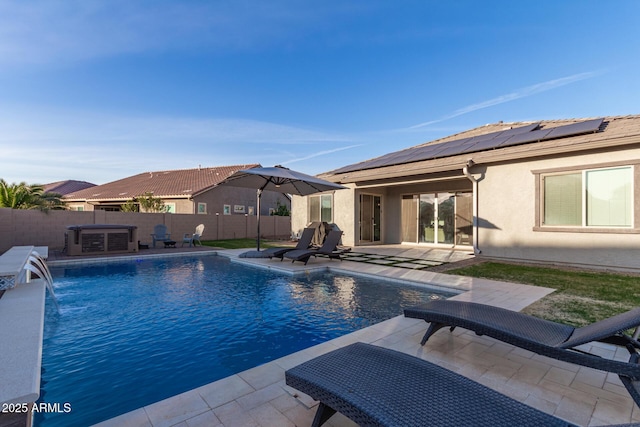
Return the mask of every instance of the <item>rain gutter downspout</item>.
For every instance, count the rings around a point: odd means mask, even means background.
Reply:
[[[475,164],[473,160],[469,159],[466,164],[463,168],[462,172],[472,183],[472,208],[473,212],[472,231],[473,250],[475,255],[481,254],[478,243],[478,180],[469,172],[469,168]]]

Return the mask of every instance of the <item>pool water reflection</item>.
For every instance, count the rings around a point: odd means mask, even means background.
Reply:
[[[431,298],[450,296],[426,289],[364,278],[328,273],[293,276],[235,264],[223,257],[208,256],[164,259],[150,259],[79,266],[51,268],[56,294],[60,303],[60,314],[47,305],[44,334],[41,402],[71,404],[71,413],[35,414],[36,426],[83,426],[92,424],[186,391],[401,314],[403,307],[417,304]]]

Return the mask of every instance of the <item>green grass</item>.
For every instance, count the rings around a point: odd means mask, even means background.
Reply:
[[[553,288],[557,290],[522,311],[547,319],[581,326],[623,312],[640,305],[640,276],[600,272],[582,271],[491,262],[485,262],[467,267],[447,271],[447,273],[459,275],[484,278]]]
[[[239,249],[248,248],[246,249],[256,248],[256,239],[227,239],[225,240],[203,240],[202,243],[204,246],[217,247],[227,249]],[[276,246],[272,242],[261,240],[260,245],[261,249]]]

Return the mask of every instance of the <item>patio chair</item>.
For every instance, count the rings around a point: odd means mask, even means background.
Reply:
[[[334,230],[329,232],[324,242],[320,248],[316,249],[297,249],[283,253],[283,256],[292,260],[292,263],[296,261],[303,261],[305,265],[306,265],[311,256],[324,255],[328,256],[331,259],[342,259],[340,255],[342,251],[337,251],[337,247],[340,241],[343,232],[338,230]]]
[[[320,402],[312,425],[316,427],[323,425],[336,411],[341,413],[359,425],[400,427],[413,426],[447,427],[452,426],[574,426],[572,424],[526,405],[465,377],[427,361],[398,351],[363,343],[354,343],[314,358],[285,372],[286,384],[306,394]]]
[[[278,258],[282,261],[285,253],[294,250],[304,250],[308,249],[311,245],[311,241],[314,235],[315,231],[313,228],[305,228],[302,233],[295,247],[279,247],[269,248],[264,251],[265,255],[271,258]]]
[[[640,325],[640,307],[629,311],[577,329],[568,325],[549,321],[525,314],[493,306],[470,302],[449,300],[434,300],[419,306],[403,310],[405,317],[423,319],[430,324],[421,342],[423,346],[432,334],[441,328],[449,326],[451,331],[458,326],[473,331],[479,335],[486,335],[496,339],[541,355],[571,363],[617,374],[638,406],[640,406],[640,372],[639,357],[640,342],[624,332]],[[630,354],[629,362],[607,359],[577,348],[577,347],[594,341],[612,344],[625,347]]]
[[[196,246],[196,243],[200,243],[200,246],[202,246],[200,239],[203,233],[205,227],[204,224],[199,224],[196,228],[194,234],[185,233],[183,237],[182,245],[183,247],[185,243],[189,243],[189,247],[194,246]]]
[[[171,241],[170,237],[170,233],[167,233],[167,229],[166,225],[162,224],[157,224],[159,225],[154,226],[154,231],[151,235],[153,243],[152,244],[155,249],[156,245],[156,242],[164,242]]]

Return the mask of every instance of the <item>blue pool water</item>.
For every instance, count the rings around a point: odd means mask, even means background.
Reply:
[[[43,368],[40,403],[70,405],[71,412],[36,414],[36,426],[86,426],[152,403],[401,314],[403,307],[447,295],[420,288],[337,274],[322,273],[294,277],[265,270],[237,265],[221,256],[140,260],[69,267],[52,267],[55,290],[60,306],[60,314],[47,300],[43,348]]]

